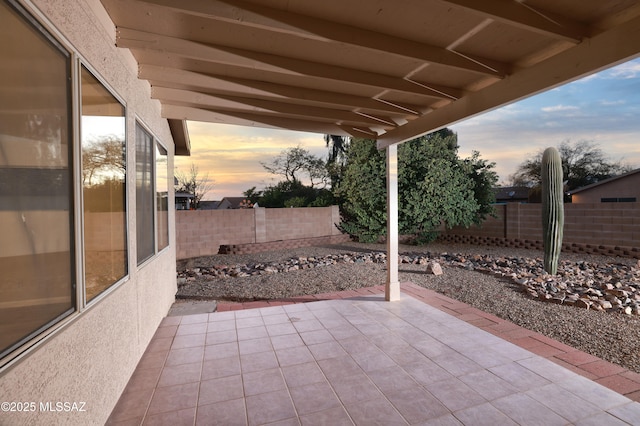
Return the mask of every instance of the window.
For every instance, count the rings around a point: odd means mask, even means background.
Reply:
[[[137,262],[140,264],[153,255],[155,250],[154,225],[153,158],[154,143],[153,138],[138,122],[136,125],[136,214],[137,244]]]
[[[85,282],[86,300],[90,301],[109,287],[127,275],[126,198],[125,124],[124,107],[86,68],[82,67],[81,74],[82,108],[81,136],[82,156],[82,177],[84,208],[84,232]]]
[[[167,150],[156,141],[156,189],[157,241],[157,250],[159,251],[167,247],[169,243],[168,218],[168,200],[169,184],[168,161]]]
[[[636,197],[621,197],[619,198],[601,198],[601,202],[603,203],[618,202],[636,202]]]
[[[168,203],[169,181],[168,158],[167,151],[158,141],[154,141],[153,136],[140,124],[136,122],[136,218],[137,240],[137,261],[139,265],[159,251],[167,247],[169,243],[168,218]]]
[[[0,358],[7,362],[6,356],[59,320],[73,313],[76,309],[73,216],[73,192],[71,188],[72,164],[70,54],[48,35],[18,7],[14,8],[5,2],[0,2],[0,56],[2,60],[0,67],[0,269],[2,273],[0,284]]]

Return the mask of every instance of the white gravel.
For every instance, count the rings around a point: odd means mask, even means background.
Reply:
[[[442,265],[445,274],[438,276],[427,274],[425,265],[400,264],[400,281],[408,281],[436,291],[586,352],[640,373],[640,317],[594,311],[542,302],[531,298],[510,280],[462,268]],[[179,287],[177,297],[186,298],[240,301],[281,298],[345,290],[384,284],[386,276],[385,265],[372,263],[340,264],[303,270],[239,278],[217,279],[197,279]],[[338,246],[310,247],[245,255],[219,255],[178,262],[178,271],[188,268],[228,265],[279,262],[294,258],[363,251],[385,251],[384,245],[350,243]],[[532,250],[452,244],[431,244],[423,247],[400,245],[400,252],[460,253],[465,255],[488,254],[498,257],[504,256],[528,258],[541,258],[543,252]],[[636,259],[618,258],[592,255],[562,254],[562,260],[580,262],[635,264]]]

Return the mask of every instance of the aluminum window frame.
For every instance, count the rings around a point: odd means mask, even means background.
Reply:
[[[158,246],[158,229],[157,225],[158,221],[157,196],[157,187],[156,183],[157,171],[156,145],[161,146],[167,153],[167,177],[168,181],[172,181],[172,175],[169,168],[169,162],[170,152],[167,147],[136,113],[135,118],[135,124],[140,126],[147,134],[151,136],[152,142],[152,161],[151,159],[153,174],[152,184],[153,202],[153,227],[154,249],[151,255],[142,260],[138,261],[136,256],[136,261],[138,270],[142,268],[156,258],[161,253],[169,249],[172,243],[169,223],[167,219],[167,246],[161,249]],[[170,193],[170,186],[168,182],[168,191]],[[171,208],[168,208],[168,215]],[[137,214],[137,209],[135,213]]]
[[[39,327],[12,347],[0,360],[0,376],[19,364],[51,339],[55,338],[60,332],[80,318],[88,311],[108,297],[130,279],[132,266],[131,262],[130,223],[131,214],[130,207],[130,187],[129,183],[130,165],[129,147],[130,143],[128,122],[131,115],[126,101],[119,94],[61,32],[50,21],[41,11],[28,0],[4,0],[5,4],[17,12],[27,25],[31,26],[68,58],[67,67],[69,104],[67,105],[69,117],[68,131],[69,155],[69,186],[70,208],[69,212],[70,244],[70,264],[72,280],[69,284],[75,296],[74,307],[64,314]],[[125,123],[125,192],[124,207],[125,211],[126,273],[123,277],[113,283],[88,303],[86,299],[84,240],[84,205],[82,181],[82,159],[81,126],[82,110],[81,71],[82,67],[86,68],[100,83],[123,107]]]
[[[80,296],[82,303],[81,313],[86,308],[94,305],[105,298],[115,290],[130,279],[131,271],[130,255],[131,251],[130,236],[130,213],[129,179],[130,169],[128,152],[130,143],[128,135],[128,107],[126,101],[118,93],[100,74],[89,62],[80,56],[76,65],[76,87],[77,95],[76,99],[77,115],[74,117],[78,127],[76,146],[78,150],[77,157],[79,164],[76,170],[77,176],[74,182],[79,193],[78,201],[80,226],[77,230],[82,236],[82,240],[78,250],[81,260],[82,269],[81,276]],[[86,293],[85,254],[85,237],[84,196],[82,180],[82,85],[81,73],[83,67],[120,103],[123,108],[124,128],[125,175],[124,207],[124,236],[126,252],[125,260],[126,273],[94,297],[91,301],[87,301]]]

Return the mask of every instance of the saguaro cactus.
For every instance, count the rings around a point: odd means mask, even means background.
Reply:
[[[564,220],[563,197],[563,174],[561,157],[557,149],[553,147],[549,147],[543,153],[541,170],[542,184],[542,213],[544,252],[544,268],[547,273],[554,275],[557,273],[558,262],[562,244]]]

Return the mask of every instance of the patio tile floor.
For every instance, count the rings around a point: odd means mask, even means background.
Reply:
[[[640,397],[640,376],[575,349],[415,285],[403,283],[401,301],[385,303],[380,287],[329,295],[291,299],[270,304],[266,302],[221,306],[222,312],[166,318],[160,326],[107,423],[111,425],[258,425],[262,424],[295,425],[419,425],[600,424],[640,424],[640,404],[623,395]]]

